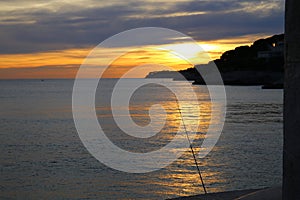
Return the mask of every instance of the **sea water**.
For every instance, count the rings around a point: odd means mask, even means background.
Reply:
[[[0,154],[1,168],[0,199],[160,199],[164,199],[174,197],[199,194],[203,193],[192,155],[188,148],[180,158],[161,170],[149,173],[135,174],[118,171],[103,164],[92,156],[86,149],[79,138],[72,116],[72,96],[73,80],[0,80]],[[215,192],[275,186],[281,184],[282,168],[283,122],[282,114],[283,102],[283,90],[262,90],[260,86],[226,86],[227,102],[227,111],[224,128],[217,144],[207,156],[198,161],[208,192]],[[113,120],[108,101],[112,91],[112,79],[103,80],[96,93],[95,107],[99,123],[107,135],[116,145],[126,150],[140,153],[159,149],[172,140],[181,120],[173,94],[168,90],[158,85],[149,85],[142,88],[133,95],[130,107],[118,109],[129,109],[133,120],[139,125],[143,126],[150,123],[149,112],[149,106],[159,103],[165,106],[169,119],[161,133],[157,136],[143,142],[132,140],[117,127]],[[189,114],[186,125],[193,123],[198,120],[198,114],[203,116],[203,124],[199,131],[200,137],[192,144],[197,152],[205,133],[205,129],[209,123],[219,123],[210,118],[211,101],[206,86],[192,86],[197,94],[199,101],[195,102],[190,99],[191,94],[186,91],[190,83],[178,81],[164,80],[175,87],[179,88],[186,104],[182,111]],[[193,112],[193,107],[197,104],[201,104],[201,114]]]

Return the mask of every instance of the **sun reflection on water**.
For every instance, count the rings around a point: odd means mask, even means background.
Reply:
[[[165,145],[173,139],[178,130],[183,130],[180,126],[182,118],[178,110],[179,106],[175,99],[176,97],[173,93],[159,85],[152,84],[138,89],[132,96],[129,107],[130,115],[134,122],[140,126],[145,126],[151,123],[149,115],[149,110],[152,105],[159,104],[165,109],[167,116],[164,128],[154,137],[148,138],[146,143],[139,145],[139,142],[133,143],[134,147],[122,146],[122,143],[130,144],[132,138],[120,137],[119,139],[113,138],[117,144],[131,151],[140,152],[142,147],[143,152],[155,150]],[[154,192],[169,198],[170,197],[198,194],[203,192],[201,184],[190,149],[188,147],[182,156],[176,161],[163,170],[153,174],[148,181],[148,177],[143,184],[148,185],[154,185],[161,189]],[[182,94],[185,98],[180,107],[182,112],[185,116],[183,120],[188,131],[199,123],[198,130],[196,130],[196,136],[193,145],[196,155],[199,153],[201,145],[210,124],[216,124],[220,123],[219,119],[215,119],[211,118],[212,106],[207,88],[203,87],[193,87],[198,98],[198,102],[190,101],[190,95],[182,88]],[[199,166],[208,191],[211,192],[223,191],[218,185],[223,185],[226,180],[222,175],[222,172],[214,170],[215,163],[211,163],[210,158],[198,159]],[[113,121],[112,115],[107,107],[103,106],[96,107],[99,120],[109,118]],[[116,125],[112,123],[106,127],[111,131],[107,134],[113,134],[115,129],[109,126]],[[200,107],[200,113],[194,109],[195,105]],[[182,133],[181,140],[187,140],[186,136]],[[182,149],[170,149],[170,151],[179,151]],[[156,118],[162,118],[157,112]],[[219,151],[216,147],[213,151]],[[180,87],[184,87],[183,82]],[[219,108],[217,104],[214,108]],[[124,107],[118,109],[127,109]]]

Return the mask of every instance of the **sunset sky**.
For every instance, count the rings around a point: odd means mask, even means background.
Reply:
[[[106,1],[98,0],[48,0],[47,2],[39,0],[12,0],[0,2],[0,51],[1,55],[0,62],[0,79],[37,78],[74,78],[78,68],[91,49],[107,38],[125,30],[142,27],[160,27],[172,29],[179,31],[193,38],[208,52],[212,59],[218,58],[222,52],[238,46],[251,44],[254,40],[276,34],[283,33],[284,27],[284,0],[171,0],[160,0],[156,1],[150,0],[129,0],[125,1],[115,0]],[[189,66],[166,55],[151,53],[154,57],[132,52],[128,55],[124,56],[117,61],[118,70],[125,66],[135,64],[137,59],[142,57],[145,63],[160,59],[166,64],[170,63],[177,69],[183,69]],[[179,43],[175,40],[166,39],[162,46],[167,45],[173,48],[188,48],[188,44]],[[108,49],[103,49],[103,53],[112,54],[117,53],[119,48],[130,48],[130,44],[128,47],[116,47]],[[106,77],[118,77],[114,69],[108,73]],[[197,59],[198,53],[191,50],[190,59]]]

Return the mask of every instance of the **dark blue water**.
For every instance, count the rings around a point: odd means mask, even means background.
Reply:
[[[72,80],[46,80],[42,82],[38,80],[12,80],[8,81],[0,80],[0,154],[1,168],[0,199],[7,199],[150,199],[161,199],[202,193],[201,186],[193,162],[192,156],[188,151],[179,159],[167,167],[158,171],[144,174],[131,174],[114,170],[105,166],[88,153],[79,138],[72,117]],[[281,184],[282,164],[282,102],[283,90],[263,90],[258,87],[238,87],[226,86],[228,102],[225,126],[219,141],[211,153],[199,161],[207,187],[208,192],[265,187]],[[137,97],[137,105],[132,105],[131,110],[137,123],[147,123],[147,115],[144,111],[146,105],[154,101],[151,97],[159,98],[172,108],[172,99],[167,91],[161,90],[157,96],[157,90],[150,87],[147,91],[148,96]],[[202,86],[193,86],[197,91],[200,101],[204,106],[203,113],[209,113],[209,106],[205,109],[205,105],[209,105],[209,100],[206,88]],[[96,100],[96,108],[99,120],[107,120],[110,116],[105,112],[108,108],[103,102]],[[106,123],[106,129],[113,139],[122,146],[122,137],[118,137],[118,133],[110,123]],[[171,82],[182,89],[182,95],[189,97],[186,91],[186,83],[180,82]],[[150,142],[153,146],[159,148],[164,140],[173,136],[166,134],[164,139]],[[178,112],[170,110],[169,114],[175,125],[178,119]],[[108,95],[102,92],[97,93],[97,100]],[[172,133],[174,126],[170,126],[166,133]],[[194,107],[191,102],[190,108]]]

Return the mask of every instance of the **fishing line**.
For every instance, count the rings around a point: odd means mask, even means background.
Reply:
[[[204,183],[200,169],[194,152],[193,147],[192,145],[188,134],[187,131],[184,121],[182,113],[177,99],[176,97],[176,101],[178,109],[181,119],[181,121],[182,121],[185,133],[190,146],[191,151],[193,156],[194,161],[198,172],[201,183],[205,194],[207,194],[206,188]]]

